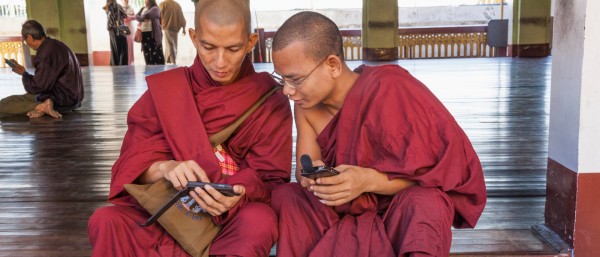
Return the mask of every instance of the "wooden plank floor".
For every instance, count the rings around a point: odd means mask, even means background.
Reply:
[[[61,121],[46,117],[30,120],[26,116],[0,119],[0,256],[89,256],[91,249],[87,237],[87,219],[96,208],[105,205],[110,179],[110,169],[117,157],[126,127],[126,115],[129,108],[146,89],[144,76],[175,67],[174,66],[132,67],[83,67],[86,97],[82,108],[75,112],[66,114]],[[480,221],[475,230],[453,230],[452,256],[525,256],[529,255],[550,256],[563,256],[541,242],[529,228],[533,225],[543,223],[547,149],[551,58],[531,59],[494,58],[488,59],[415,60],[398,62],[426,84],[445,103],[469,136],[483,164],[490,198]],[[0,69],[0,97],[24,93],[19,77],[6,69]],[[272,64],[256,64],[258,71],[272,71]],[[362,62],[350,62],[351,67],[359,66]]]

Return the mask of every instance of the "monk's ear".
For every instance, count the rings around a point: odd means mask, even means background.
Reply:
[[[188,33],[189,36],[192,42],[192,43],[196,49],[198,49],[196,36],[197,36],[194,29],[193,28],[189,28]]]
[[[336,78],[340,76],[342,73],[343,65],[342,61],[340,57],[336,55],[329,55],[325,61],[325,63],[329,69],[331,74],[332,78]]]
[[[248,44],[246,49],[246,53],[251,53],[258,41],[258,37],[259,38],[257,33],[251,33],[249,37]]]

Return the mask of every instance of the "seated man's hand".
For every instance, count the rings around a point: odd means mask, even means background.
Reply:
[[[200,206],[204,210],[213,216],[217,216],[227,212],[236,205],[239,201],[245,194],[245,188],[241,185],[234,185],[233,188],[234,192],[240,195],[235,196],[225,196],[212,187],[208,185],[203,188],[196,188],[192,191],[190,191],[190,195]]]
[[[15,62],[11,62],[16,66],[12,68],[12,71],[20,75],[24,75],[22,74],[25,73],[26,70],[25,69],[23,66]]]
[[[331,206],[338,206],[348,202],[356,198],[361,194],[368,191],[373,173],[378,173],[377,170],[355,166],[345,165],[341,165],[334,168],[341,173],[335,176],[328,177],[324,177],[316,179],[316,184],[308,186],[308,190],[312,192],[316,196],[321,199],[321,203]]]
[[[196,162],[192,160],[183,161],[181,162],[172,160],[163,162],[159,165],[159,169],[162,173],[165,179],[170,181],[177,190],[183,189],[187,184],[190,181],[210,182],[205,172]]]

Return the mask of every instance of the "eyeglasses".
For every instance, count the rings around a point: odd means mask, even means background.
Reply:
[[[326,58],[320,61],[317,66],[314,67],[307,75],[302,78],[296,80],[290,81],[291,80],[286,80],[275,73],[275,71],[272,72],[271,75],[277,82],[284,86],[286,85],[290,87],[295,89],[299,89],[301,84],[328,58],[326,56]]]

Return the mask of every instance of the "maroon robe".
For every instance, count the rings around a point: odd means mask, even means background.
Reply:
[[[280,239],[278,243],[278,256],[401,256],[414,252],[440,256],[448,256],[451,242],[451,226],[458,228],[474,227],[482,212],[486,201],[486,192],[482,169],[479,160],[466,135],[440,101],[420,82],[399,66],[386,65],[377,67],[360,67],[361,74],[350,91],[342,107],[318,136],[317,140],[320,145],[324,163],[333,166],[344,164],[372,168],[387,174],[389,179],[403,178],[415,181],[417,185],[390,196],[364,193],[349,203],[334,208],[325,206],[311,193],[294,184],[284,185],[273,192],[272,205],[278,214],[280,226]]]
[[[216,133],[234,121],[247,109],[276,84],[267,73],[255,73],[249,59],[245,60],[238,81],[224,87],[212,80],[197,58],[194,65],[188,68],[179,68],[147,77],[149,89],[134,105],[128,115],[128,130],[125,136],[119,158],[113,167],[109,201],[116,205],[99,209],[90,219],[88,228],[90,239],[94,247],[93,256],[128,256],[133,253],[139,256],[186,256],[186,252],[157,224],[144,229],[138,225],[150,216],[124,189],[123,184],[133,183],[154,162],[162,160],[195,160],[206,172],[212,182],[244,185],[247,194],[226,214],[212,218],[214,222],[224,227],[211,246],[210,255],[260,256],[269,251],[277,236],[275,215],[268,205],[270,198],[270,189],[277,185],[289,182],[292,140],[291,135],[292,122],[289,101],[280,92],[270,96],[237,130],[222,146],[238,164],[239,170],[234,176],[223,177],[218,162],[207,136]],[[167,84],[156,84],[156,80],[174,82]],[[175,83],[180,79],[188,83]]]

